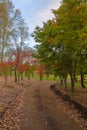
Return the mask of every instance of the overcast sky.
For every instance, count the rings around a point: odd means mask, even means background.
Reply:
[[[52,19],[53,16],[51,12],[51,9],[56,9],[58,8],[60,4],[60,0],[12,0],[13,3],[16,9],[17,9],[17,8],[21,10],[23,18],[24,18],[26,22],[29,27],[29,33],[32,33],[33,31],[36,26],[37,25],[41,26],[42,24],[42,22],[44,22],[48,20],[48,19]],[[31,47],[32,47],[36,44],[35,43],[33,39],[34,38],[30,38],[29,45]]]

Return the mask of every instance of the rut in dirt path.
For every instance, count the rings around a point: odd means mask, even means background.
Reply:
[[[38,91],[37,86],[36,88],[33,84],[31,87],[30,85],[28,89],[27,87],[25,94],[24,93],[23,103],[23,107],[21,108],[20,121],[20,130],[51,130],[47,125],[46,120],[43,116],[43,113],[39,110],[41,107],[39,103],[39,98]]]
[[[57,98],[56,97],[49,88],[50,84],[47,82],[43,82],[32,80],[31,82],[31,86],[27,87],[25,92],[23,96],[23,102],[21,110],[19,116],[20,114],[20,119],[19,130],[84,130],[78,126],[75,121],[71,119],[63,112],[63,108],[61,100]]]

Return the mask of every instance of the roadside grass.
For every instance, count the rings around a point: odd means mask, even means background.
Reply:
[[[54,78],[54,75],[52,74],[49,75],[49,77],[48,79],[45,73],[43,76],[43,80],[56,81],[60,81],[60,80],[58,76]],[[38,74],[36,73],[35,72],[34,77],[35,79],[40,80],[40,78]]]
[[[67,94],[74,100],[78,102],[87,107],[87,84],[87,80],[85,76],[85,86],[86,88],[84,89],[83,90],[81,84],[80,80],[80,76],[78,75],[77,79],[78,78],[77,82],[75,82],[75,92],[73,93],[71,93],[71,87],[70,76],[68,76],[67,85],[68,86],[66,90],[64,86],[59,86],[61,85],[56,86],[57,89],[61,91],[63,92],[61,93]],[[60,82],[60,80],[58,76],[55,78],[55,81],[54,79],[54,75],[52,74],[49,75],[49,79],[48,80],[45,73],[43,76],[43,80],[53,81],[58,82]],[[34,73],[34,77],[31,76],[33,75],[30,75],[30,78],[33,78],[37,80],[40,80],[38,73],[36,73],[38,72]],[[24,78],[28,78],[25,76],[25,73],[23,74]],[[14,77],[14,72],[13,75],[12,77]]]
[[[45,73],[43,76],[43,80],[47,80],[52,81],[60,82],[60,80],[59,76],[58,76],[54,78],[54,75],[52,74],[49,75],[49,77],[48,79]],[[78,74],[77,78],[77,82],[75,82],[75,88],[79,89],[80,88],[81,89],[82,88],[80,80],[80,76]],[[67,86],[70,87],[71,86],[70,77],[71,76],[68,76],[67,81]],[[35,79],[40,80],[39,76],[36,72],[34,75],[34,77]],[[85,84],[86,89],[87,87],[87,79],[85,79],[85,83],[84,81]]]
[[[59,76],[58,76],[54,78],[54,75],[52,74],[49,75],[49,77],[48,79],[45,73],[43,76],[43,80],[53,81],[60,82],[60,80]],[[81,89],[82,87],[80,81],[80,75],[78,75],[77,78],[78,79],[76,83],[75,81],[75,88],[77,89]],[[39,80],[40,80],[39,74],[36,72],[34,73],[34,77],[32,77],[31,73],[30,76],[30,78],[33,78]],[[67,81],[67,85],[70,89],[71,84],[70,80],[70,76],[68,75]],[[85,76],[85,86],[87,89],[87,80]],[[23,77],[26,78],[27,78],[25,75],[25,73],[23,73]],[[12,77],[14,77],[14,73],[13,71]]]
[[[78,74],[77,78],[77,82],[75,82],[75,91],[73,94],[71,91],[71,87],[70,76],[68,76],[67,81],[67,86],[68,86],[66,90],[63,86],[58,85],[60,86],[56,86],[58,90],[59,89],[61,92],[62,90],[62,93],[69,95],[71,99],[75,100],[76,101],[86,107],[87,107],[87,81],[86,76],[85,79],[85,86],[86,88],[84,89],[82,88],[80,80],[80,76]],[[48,80],[46,74],[43,75],[43,80],[53,81],[58,82],[60,82],[60,80],[58,76],[55,78],[55,81],[54,79],[54,75],[52,74],[50,74]],[[33,75],[30,75],[30,79],[31,78],[35,78],[33,79],[40,80],[40,78],[37,72],[35,72],[34,75],[34,77],[31,76]],[[26,78],[25,75],[24,73],[24,78]]]
[[[84,80],[85,86],[86,87],[84,90],[81,85],[80,77],[78,74],[77,81],[76,83],[75,81],[75,91],[73,94],[71,91],[71,85],[70,78],[68,75],[67,86],[68,86],[66,90],[64,86],[57,85],[56,88],[61,91],[61,92],[70,96],[70,98],[76,101],[81,104],[87,108],[87,79],[85,77],[85,82]],[[50,74],[49,79],[46,78],[46,75],[43,76],[43,80],[45,80],[54,81],[54,75]],[[59,77],[56,77],[55,81],[59,82],[60,82],[60,81]],[[35,76],[39,81],[39,76],[38,75],[36,76],[35,74]]]
[[[77,89],[81,89],[82,88],[83,89],[81,85],[81,81],[79,80],[78,79],[76,83],[75,81],[75,88]],[[71,83],[70,80],[68,80],[67,85],[69,87],[71,87]],[[87,80],[84,81],[85,88],[87,88]]]

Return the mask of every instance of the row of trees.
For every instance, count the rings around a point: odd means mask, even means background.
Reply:
[[[31,48],[29,48],[29,35],[28,28],[23,18],[22,19],[21,11],[19,9],[15,9],[15,8],[11,0],[2,0],[0,3],[0,75],[3,75],[5,80],[5,85],[7,85],[7,80],[9,75],[12,76],[14,76],[14,80],[19,83],[21,79],[23,79],[24,72],[26,77],[30,78],[30,72],[33,75],[35,68],[36,62],[32,57],[33,53],[35,53],[35,51]]]
[[[15,81],[20,80],[20,75],[24,68],[28,68],[27,62],[29,59],[28,57],[31,56],[27,53],[26,55],[26,52],[28,52],[29,37],[28,27],[25,22],[26,21],[22,18],[21,11],[19,9],[15,9],[15,8],[11,0],[2,0],[0,3],[0,71],[2,75],[3,73],[5,77],[5,81],[7,81],[7,76],[9,72],[14,70],[15,72]],[[24,56],[26,58],[27,56],[27,58],[28,59],[23,61]],[[12,66],[13,64],[13,68]],[[25,66],[27,67],[24,67]]]
[[[80,75],[81,79],[81,84],[83,88],[85,88],[84,81],[84,74],[86,74],[87,72],[87,2],[84,0],[62,0],[61,5],[57,10],[52,10],[53,15],[54,13],[54,18],[51,20],[46,21],[48,22],[43,22],[43,27],[36,26],[35,30],[32,36],[34,37],[35,41],[39,43],[39,44],[36,45],[37,53],[36,57],[40,59],[40,61],[44,63],[46,67],[46,72],[48,75],[49,77],[49,73],[50,71],[54,73],[56,77],[58,75],[60,78],[64,83],[65,87],[67,87],[67,76],[70,75],[71,81],[71,87],[72,93],[74,90],[75,82],[77,74],[78,75]]]
[[[5,81],[5,86],[7,86],[8,76],[13,77],[14,77],[14,81],[18,83],[20,83],[24,78],[25,76],[29,81],[31,76],[33,79],[35,74],[36,76],[37,74],[39,75],[39,79],[41,80],[43,79],[43,75],[45,70],[45,66],[43,64],[39,64],[38,60],[34,59],[30,61],[29,58],[25,63],[25,61],[28,57],[29,56],[30,58],[30,55],[26,55],[26,52],[23,53],[23,58],[22,56],[24,63],[20,64],[22,63],[19,64],[18,59],[19,61],[19,54],[16,53],[12,55],[15,57],[11,59],[5,62],[5,61],[1,63],[0,64],[0,70],[1,74],[3,74]],[[14,69],[17,67],[17,70]]]

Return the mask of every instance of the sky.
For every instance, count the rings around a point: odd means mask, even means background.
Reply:
[[[48,19],[52,19],[53,17],[53,13],[52,15],[51,9],[57,9],[60,5],[60,0],[12,0],[13,4],[14,5],[16,9],[20,9],[20,10],[22,14],[22,16],[25,20],[25,21],[29,28],[29,34],[31,34],[34,30],[34,29],[38,24],[38,26],[42,26],[42,23],[47,21]],[[30,47],[34,47],[36,44],[33,38],[31,37],[29,37],[29,45]]]

